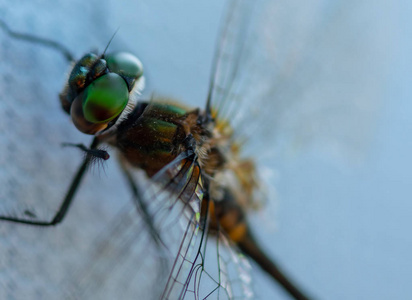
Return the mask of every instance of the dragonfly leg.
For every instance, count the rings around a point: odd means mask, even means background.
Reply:
[[[89,155],[86,155],[71,184],[62,203],[53,218],[49,221],[41,221],[18,218],[6,216],[0,216],[0,220],[23,224],[38,226],[51,226],[56,225],[62,221],[66,215],[70,206],[72,202],[83,177],[87,169],[90,164],[93,157]],[[94,138],[89,148],[92,152],[96,148],[99,143],[98,139]],[[24,214],[31,217],[36,217],[32,212],[25,210]]]
[[[158,231],[155,226],[152,218],[145,202],[142,191],[136,183],[129,169],[120,157],[119,161],[124,175],[128,183],[133,195],[133,201],[136,208],[140,216],[142,216],[145,223],[149,229],[149,233],[156,246],[156,250],[158,251],[160,260],[160,273],[164,273],[164,270],[169,270],[169,263],[164,254],[164,250],[168,248],[163,241]]]
[[[62,54],[68,62],[70,62],[74,61],[74,57],[68,49],[61,44],[55,41],[48,39],[28,34],[24,33],[17,32],[10,29],[10,28],[4,21],[0,19],[0,26],[4,31],[6,33],[11,37],[15,39],[22,40],[29,42],[30,42],[54,49]]]
[[[142,216],[144,221],[148,227],[151,235],[153,239],[157,245],[164,245],[162,241],[159,233],[155,227],[151,217],[150,213],[144,200],[143,195],[140,189],[134,180],[132,175],[121,159],[120,158],[120,163],[122,170],[132,192],[133,196],[133,201],[139,214]]]
[[[62,146],[67,147],[76,147],[80,149],[86,153],[86,156],[90,156],[93,159],[100,159],[107,160],[111,157],[110,156],[107,152],[107,151],[100,149],[88,148],[82,144],[64,143],[63,142]]]

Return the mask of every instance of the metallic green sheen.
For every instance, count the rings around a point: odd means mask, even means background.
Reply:
[[[174,114],[176,116],[174,117],[186,115],[185,114],[187,113],[187,110],[185,109],[172,104],[164,103],[154,103],[153,106],[153,108],[166,113]]]
[[[128,103],[128,98],[129,94],[127,85],[124,79],[115,73],[110,73],[100,77],[92,82],[84,91],[82,102],[83,113],[86,120],[93,123],[106,123],[117,117],[121,113]]]
[[[143,66],[140,60],[135,56],[129,53],[125,52],[118,52],[116,53],[108,54],[105,59],[106,59],[107,65],[110,71],[118,74],[125,77],[136,79],[143,75]]]
[[[92,53],[87,53],[89,54],[84,55],[76,64],[73,68],[69,78],[69,83],[70,85],[74,85],[78,83],[79,79],[83,78],[84,76],[84,80],[91,66],[98,60],[98,56],[96,54]]]
[[[78,65],[90,68],[91,66],[95,64],[95,63],[98,59],[98,57],[96,54],[92,53],[87,53],[78,61],[77,65]]]

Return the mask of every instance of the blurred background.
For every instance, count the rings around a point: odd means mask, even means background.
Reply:
[[[268,108],[270,125],[251,141],[257,141],[249,153],[254,153],[268,187],[270,198],[261,211],[249,215],[253,230],[262,245],[302,287],[317,299],[407,299],[412,297],[412,292],[407,288],[412,274],[410,229],[412,212],[409,171],[412,167],[410,152],[412,140],[411,97],[411,4],[404,1],[267,1],[258,3],[267,7],[262,15],[262,23],[256,23],[256,37],[268,39],[267,50],[274,52],[273,70],[291,70],[278,75],[256,70],[255,81],[271,87],[271,79],[280,78],[282,83],[273,82],[273,103],[250,99]],[[30,33],[59,41],[78,57],[93,49],[103,50],[115,31],[120,28],[109,49],[130,51],[140,57],[145,67],[147,87],[143,97],[155,95],[171,96],[194,107],[203,107],[207,94],[213,55],[226,2],[217,0],[198,3],[186,0],[172,1],[157,0],[113,1],[0,1],[0,18],[16,31]],[[55,51],[12,39],[0,30],[0,212],[34,207],[46,216],[55,209],[81,159],[79,151],[60,147],[61,142],[87,143],[89,139],[73,129],[68,118],[60,109],[57,96],[65,82],[69,64]],[[56,299],[69,276],[82,261],[81,253],[105,227],[105,223],[131,198],[114,159],[110,159],[104,171],[92,170],[81,187],[73,207],[62,225],[49,229],[0,223],[0,299]],[[288,299],[281,289],[253,264],[253,285],[258,299]],[[257,53],[264,43],[254,47],[253,33],[248,47]],[[255,86],[256,92],[261,91],[262,86]],[[118,287],[113,282],[113,295]]]

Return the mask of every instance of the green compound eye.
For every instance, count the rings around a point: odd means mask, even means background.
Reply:
[[[130,86],[132,85],[134,81],[143,75],[143,66],[139,59],[135,56],[129,53],[125,52],[120,52],[116,53],[108,54],[105,58],[110,71],[118,74],[126,79]]]
[[[128,87],[124,79],[120,76],[114,73],[110,73],[100,77],[92,82],[84,91],[82,102],[83,113],[86,120],[92,123],[106,123],[117,117],[121,113],[128,103],[128,95],[129,97]]]

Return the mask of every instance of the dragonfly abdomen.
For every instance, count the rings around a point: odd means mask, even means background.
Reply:
[[[268,256],[259,245],[255,239],[247,223],[246,216],[241,206],[227,187],[224,191],[224,197],[219,201],[211,201],[209,206],[210,224],[212,230],[221,230],[228,236],[230,240],[236,244],[243,253],[252,259],[287,291],[294,299],[303,300],[308,300],[309,298],[300,291],[293,282],[284,275],[285,274],[279,267],[274,260],[268,257]]]

